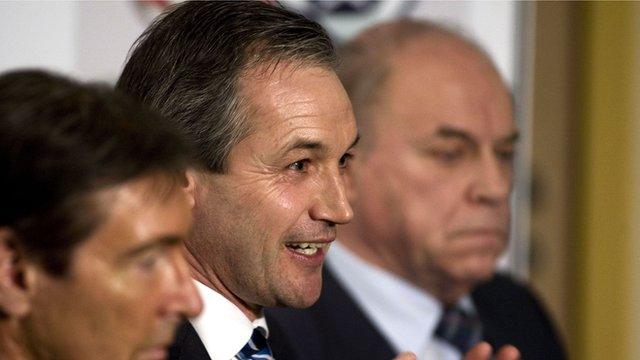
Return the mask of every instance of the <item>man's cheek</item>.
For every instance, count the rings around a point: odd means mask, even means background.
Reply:
[[[433,211],[424,200],[418,197],[415,197],[406,202],[402,208],[403,218],[405,230],[415,243],[415,246],[426,247],[433,247],[443,240],[439,233],[441,233],[441,214]]]

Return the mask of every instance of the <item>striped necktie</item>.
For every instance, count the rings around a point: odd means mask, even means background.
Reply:
[[[235,355],[234,359],[241,360],[274,360],[271,350],[268,345],[265,337],[263,334],[263,329],[259,327],[255,327],[251,336],[251,337],[245,346],[241,349],[239,353]]]
[[[454,306],[445,308],[441,319],[436,329],[435,333],[436,337],[440,338],[455,347],[461,354],[465,354],[468,350],[481,340],[482,334],[482,327],[479,319],[475,313],[468,313],[458,306]]]

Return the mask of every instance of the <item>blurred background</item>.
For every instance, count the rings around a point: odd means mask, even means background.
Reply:
[[[402,16],[431,19],[463,33],[476,41],[489,52],[514,94],[518,122],[522,135],[516,167],[511,247],[502,262],[503,270],[531,283],[556,320],[573,359],[640,359],[640,2],[582,2],[316,1],[283,1],[286,5],[324,24],[338,43],[348,39],[363,28],[376,22]],[[165,1],[133,2],[10,2],[0,2],[0,71],[28,67],[46,68],[87,80],[115,82],[131,45],[155,16],[171,2]]]

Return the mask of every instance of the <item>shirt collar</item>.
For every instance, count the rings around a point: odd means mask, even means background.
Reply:
[[[336,241],[332,245],[327,257],[327,264],[338,279],[354,299],[363,309],[373,323],[397,351],[412,351],[421,354],[432,339],[443,310],[441,303],[433,296],[409,282],[381,268],[366,262]],[[474,307],[468,295],[460,301],[465,308]]]
[[[266,319],[262,316],[252,322],[246,316],[242,311],[222,295],[198,281],[194,280],[197,289],[203,301],[203,311],[197,316],[190,319],[190,321],[204,345],[209,355],[213,359],[232,359],[244,346],[250,338],[254,328],[261,327],[266,338],[269,334]]]

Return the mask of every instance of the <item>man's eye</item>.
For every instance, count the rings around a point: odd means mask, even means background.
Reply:
[[[288,167],[289,169],[297,171],[306,171],[307,169],[309,160],[300,160],[288,165]]]
[[[349,153],[346,153],[340,158],[339,163],[339,167],[341,168],[345,168],[347,167],[349,162],[353,157],[353,155]]]
[[[463,156],[463,151],[459,149],[449,150],[437,149],[429,150],[429,154],[436,158],[437,160],[448,163],[453,162],[459,159]]]
[[[512,162],[515,156],[515,151],[513,150],[500,150],[496,151],[498,158],[506,162]]]
[[[154,269],[158,262],[157,256],[153,255],[146,255],[137,261],[136,264],[139,269],[145,271],[151,271]]]

